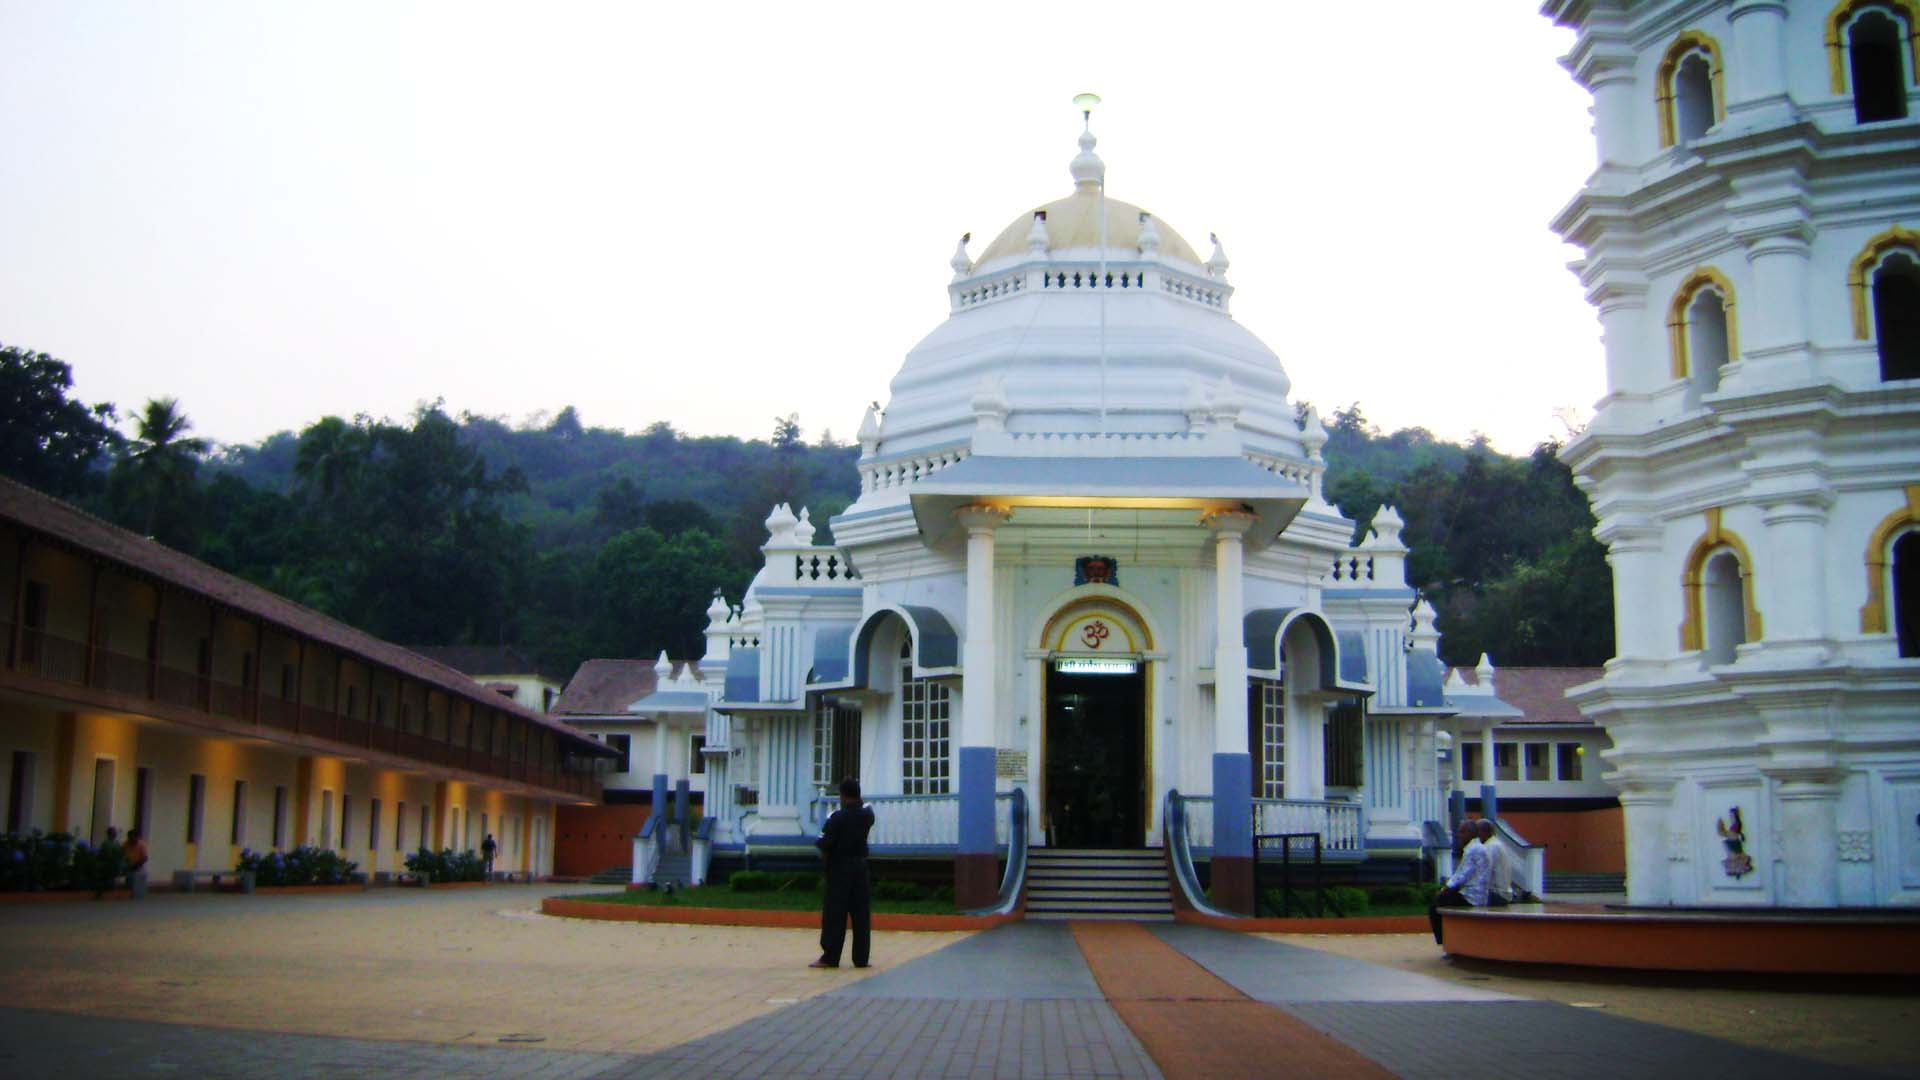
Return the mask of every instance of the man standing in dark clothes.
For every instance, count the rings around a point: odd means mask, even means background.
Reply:
[[[821,940],[822,956],[808,966],[813,968],[838,968],[849,916],[853,927],[852,961],[856,968],[868,967],[870,947],[870,911],[867,836],[875,820],[872,809],[862,805],[859,782],[849,777],[840,783],[841,807],[828,818],[816,843],[827,866]]]

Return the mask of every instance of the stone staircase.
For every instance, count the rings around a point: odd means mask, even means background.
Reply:
[[[661,854],[653,878],[656,884],[670,881],[682,886],[691,884],[691,854],[679,852],[677,844],[670,844],[667,851]]]
[[[620,866],[607,868],[594,874],[588,879],[588,883],[599,885],[624,885],[631,882],[632,866]]]
[[[1151,921],[1172,921],[1170,888],[1163,853],[1158,850],[1087,850],[1035,848],[1028,855],[1026,918],[1038,920],[1088,919]]]

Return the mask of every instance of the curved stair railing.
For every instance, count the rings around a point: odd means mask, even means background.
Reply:
[[[1028,849],[1028,806],[1024,789],[1016,788],[1009,793],[996,796],[996,802],[1004,801],[1008,804],[1007,839],[1007,861],[999,891],[993,904],[987,907],[960,912],[969,915],[1004,915],[1014,913],[1019,907],[1027,873]]]
[[[1224,918],[1238,918],[1242,916],[1215,907],[1208,900],[1198,881],[1192,858],[1189,831],[1189,802],[1211,800],[1206,798],[1194,799],[1183,796],[1176,790],[1169,790],[1163,802],[1163,838],[1171,865],[1174,887],[1178,889],[1187,906],[1202,914]]]

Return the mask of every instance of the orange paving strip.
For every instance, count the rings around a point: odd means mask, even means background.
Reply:
[[[1167,1078],[1324,1077],[1394,1078],[1393,1074],[1351,1048],[1319,1032],[1277,1008],[1249,998],[1136,923],[1073,922],[1071,929],[1100,989]]]

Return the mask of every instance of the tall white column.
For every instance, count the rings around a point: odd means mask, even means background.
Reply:
[[[1620,800],[1624,818],[1629,903],[1634,906],[1668,905],[1672,902],[1668,824],[1672,806],[1674,782],[1667,778],[1636,778],[1621,780]]]
[[[995,898],[999,883],[994,814],[998,692],[998,660],[995,636],[994,560],[995,530],[1009,516],[1003,508],[975,504],[956,511],[956,518],[967,532],[966,599],[965,628],[962,649],[962,702],[958,769],[959,819],[958,851],[955,866],[955,902],[964,909],[988,906]]]
[[[1243,624],[1244,614],[1244,535],[1253,523],[1253,516],[1240,512],[1220,512],[1209,515],[1206,522],[1216,535],[1216,627],[1214,752],[1248,754],[1247,669]]]
[[[1728,114],[1758,120],[1787,111],[1787,67],[1784,43],[1788,5],[1785,0],[1736,0],[1727,14],[1734,33],[1732,52],[1726,63],[1729,81]]]

